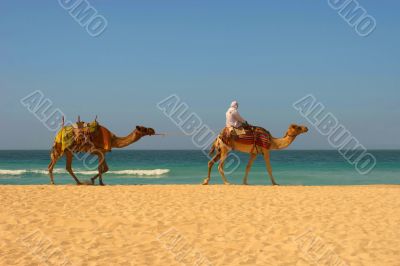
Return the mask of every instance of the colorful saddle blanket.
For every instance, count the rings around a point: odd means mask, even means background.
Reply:
[[[228,145],[230,144],[230,140],[234,140],[235,142],[240,143],[246,145],[254,145],[254,152],[257,153],[263,148],[269,149],[271,145],[271,136],[270,132],[263,128],[259,127],[248,127],[246,128],[240,128],[238,129],[226,128],[223,130],[222,139],[224,143]]]
[[[61,149],[62,153],[65,149],[71,148],[69,147],[74,146],[88,145],[94,139],[99,127],[98,121],[94,121],[90,123],[79,122],[75,124],[69,126],[65,126],[60,130],[56,136],[55,141],[57,144],[61,144]]]

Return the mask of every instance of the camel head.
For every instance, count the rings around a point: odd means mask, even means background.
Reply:
[[[155,130],[152,128],[148,128],[141,126],[136,126],[136,130],[142,134],[144,136],[148,136],[146,135],[150,136],[155,134]]]
[[[291,124],[289,127],[286,135],[291,136],[297,136],[301,134],[303,134],[308,132],[308,128],[305,126],[300,125],[300,126],[295,124]]]

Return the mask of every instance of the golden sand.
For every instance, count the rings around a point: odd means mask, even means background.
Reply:
[[[0,186],[0,265],[109,265],[400,265],[400,186],[303,187],[235,186],[166,185],[165,186],[110,186],[104,187],[80,186]]]

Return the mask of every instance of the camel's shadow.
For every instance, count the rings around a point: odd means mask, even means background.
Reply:
[[[93,181],[89,180],[83,180],[85,181],[81,181],[81,185],[84,186],[94,186],[97,185],[91,182]]]

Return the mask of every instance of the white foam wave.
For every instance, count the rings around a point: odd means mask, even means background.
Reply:
[[[28,171],[26,170],[10,170],[0,169],[0,175],[21,175],[26,173]]]
[[[126,169],[128,170],[109,171],[108,174],[117,175],[122,175],[143,176],[161,176],[170,172],[170,169],[154,169],[150,170],[134,169]],[[3,175],[16,176],[30,173],[35,174],[47,175],[49,170],[33,169],[28,170],[24,169],[12,170],[0,169],[0,176]],[[99,172],[96,170],[89,171],[87,170],[77,170],[73,171],[77,174],[86,175],[95,175]],[[67,173],[66,169],[58,168],[53,170],[53,173],[58,174],[65,174]]]
[[[111,171],[107,172],[111,174],[122,175],[129,175],[148,176],[158,176],[166,174],[170,172],[170,170],[168,169],[156,169],[152,170],[129,170]]]
[[[94,175],[98,173],[98,171],[90,171],[74,170],[75,175],[76,174],[89,175]],[[26,172],[29,173],[40,174],[47,175],[48,174],[48,170],[41,170],[33,169],[35,170],[30,170]],[[64,169],[54,169],[53,172],[55,174],[64,174],[69,173]]]

